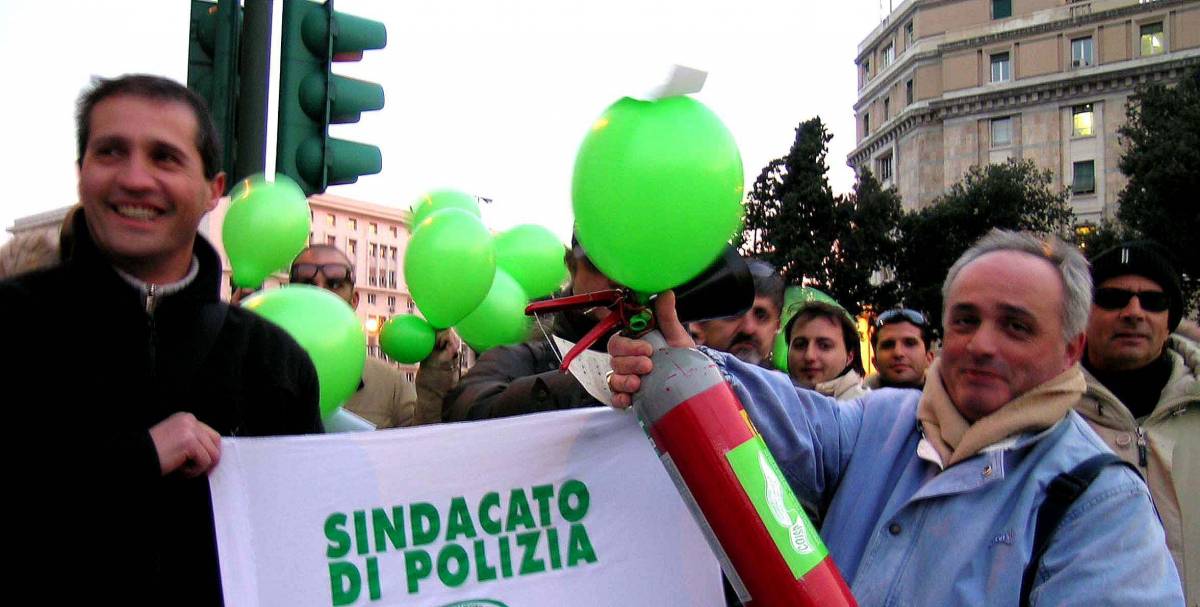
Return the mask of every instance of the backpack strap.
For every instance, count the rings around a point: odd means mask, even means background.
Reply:
[[[1053,533],[1070,507],[1087,489],[1097,477],[1104,467],[1111,465],[1124,465],[1140,475],[1135,467],[1110,452],[1096,455],[1079,464],[1071,470],[1060,474],[1054,478],[1047,488],[1046,498],[1037,511],[1034,541],[1031,558],[1024,571],[1021,588],[1020,603],[1021,607],[1028,607],[1030,595],[1039,565],[1048,547]]]

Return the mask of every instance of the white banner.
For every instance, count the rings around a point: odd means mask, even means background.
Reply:
[[[632,415],[608,409],[585,409],[461,424],[438,425],[364,433],[272,438],[223,438],[221,462],[210,476],[225,602],[230,606],[341,606],[520,607],[536,605],[587,605],[724,606],[718,563]]]

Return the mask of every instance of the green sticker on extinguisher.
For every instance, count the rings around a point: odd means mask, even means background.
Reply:
[[[729,451],[726,455],[745,492],[753,504],[761,520],[796,579],[801,578],[827,557],[828,552],[770,454],[761,436],[756,435],[749,440]]]

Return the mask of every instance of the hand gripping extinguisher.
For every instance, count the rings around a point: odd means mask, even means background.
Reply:
[[[642,336],[655,347],[652,373],[642,377],[641,389],[633,396],[633,408],[672,479],[708,539],[742,604],[758,607],[795,606],[855,606],[856,601],[733,390],[712,360],[696,349],[668,348],[658,330]]]

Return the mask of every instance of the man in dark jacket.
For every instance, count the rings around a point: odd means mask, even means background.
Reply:
[[[53,602],[75,603],[119,597],[126,604],[220,604],[222,600],[207,474],[220,459],[220,437],[322,432],[317,407],[317,379],[310,359],[284,331],[251,313],[218,301],[221,267],[216,251],[197,232],[201,217],[215,206],[225,187],[215,129],[201,98],[177,83],[154,76],[127,76],[98,82],[80,98],[78,118],[79,193],[82,210],[74,219],[75,241],[60,266],[0,283],[0,321],[13,362],[4,369],[7,396],[11,397],[10,444],[26,452],[19,470],[31,524],[16,527],[23,557],[54,571]]]
[[[602,405],[589,395],[572,374],[559,371],[560,357],[548,338],[535,328],[535,338],[520,344],[493,348],[482,354],[476,363],[445,398],[443,412],[445,421],[457,421],[496,418],[535,412]],[[572,249],[566,253],[566,262],[571,275],[570,294],[583,294],[618,287],[595,267],[577,242],[573,242]],[[577,342],[601,319],[611,312],[605,308],[594,308],[585,312],[569,311],[557,314],[547,322],[550,333],[568,341]],[[607,340],[607,335],[593,344],[593,349],[602,352]]]

